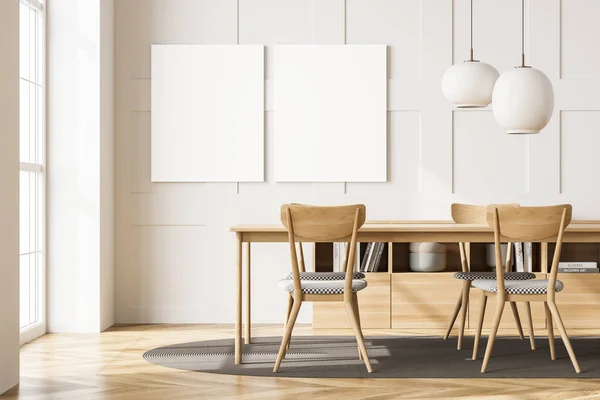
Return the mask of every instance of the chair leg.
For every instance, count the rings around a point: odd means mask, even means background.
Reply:
[[[371,365],[369,360],[367,351],[364,343],[364,339],[358,321],[357,317],[354,312],[354,309],[352,304],[352,300],[344,301],[344,303],[349,317],[360,349],[363,355],[363,359],[366,366],[368,372],[371,373],[372,371]],[[357,296],[354,293],[353,296]]]
[[[503,294],[496,294],[496,310],[492,326],[488,340],[485,353],[481,370],[481,373],[485,373],[493,347],[495,339],[501,319],[505,304]]]
[[[511,309],[514,317],[518,332],[521,340],[523,340],[524,336],[521,323],[519,316],[518,309],[515,302],[510,302]]]
[[[533,326],[532,315],[530,306],[530,302],[526,302],[526,310],[528,322],[529,335],[530,341],[530,346],[532,351],[535,350],[535,345],[534,330]]]
[[[290,293],[288,297],[288,302],[287,307],[285,320],[284,325],[284,331],[285,333],[285,328],[291,312],[294,300],[293,299],[293,295]],[[291,341],[291,337],[290,340],[288,342],[286,349],[289,349]]]
[[[456,303],[454,311],[447,329],[447,331],[444,337],[444,340],[447,340],[450,334],[455,322],[458,315],[460,308],[461,310],[462,298],[462,290],[461,290]]]
[[[482,295],[482,298],[480,306],[478,324],[477,330],[475,335],[473,351],[472,360],[476,360],[477,356],[478,348],[482,330],[484,319],[487,302],[487,297],[484,291],[481,291]]]
[[[462,343],[466,321],[467,310],[468,308],[469,294],[471,285],[471,281],[463,281],[462,295],[461,308],[460,319],[460,323],[458,337],[457,350],[461,350],[462,346]]]
[[[565,328],[563,323],[559,312],[555,303],[553,302],[547,302],[548,306],[553,317],[556,323],[564,343],[572,363],[576,372],[579,373],[581,372],[580,368],[572,347]]]
[[[353,311],[356,316],[359,328],[362,333],[362,328],[360,318],[360,316],[358,304],[358,299],[356,295],[354,295],[352,301]],[[359,360],[363,360],[362,350],[361,352],[360,346],[357,345],[358,350],[358,354]]]
[[[298,315],[302,302],[301,300],[297,301],[294,301],[293,304],[289,319],[286,324],[284,335],[282,341],[275,365],[273,370],[274,374],[278,372],[282,360],[285,355],[288,343],[290,339],[294,325]]]
[[[555,346],[554,331],[553,326],[552,315],[546,302],[544,302],[545,313],[548,332],[548,336],[550,351],[551,360],[555,360]]]

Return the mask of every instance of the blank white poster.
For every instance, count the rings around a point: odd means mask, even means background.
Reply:
[[[275,46],[274,69],[275,180],[281,182],[386,182],[387,110],[386,45],[281,45]]]
[[[237,182],[264,181],[264,46],[254,45],[152,45],[151,62],[151,181],[156,182]]]

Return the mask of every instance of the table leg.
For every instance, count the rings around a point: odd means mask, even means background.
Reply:
[[[237,251],[236,286],[237,295],[235,329],[235,364],[241,364],[242,360],[242,296],[243,292],[242,289],[242,255],[243,251],[242,246],[242,238],[240,233],[236,233],[237,243]]]
[[[244,314],[245,314],[244,334],[245,340],[245,344],[250,344],[251,342],[251,281],[251,252],[250,242],[245,242],[246,262],[246,281],[245,294],[246,298]]]

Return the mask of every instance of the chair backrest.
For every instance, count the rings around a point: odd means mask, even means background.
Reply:
[[[472,205],[468,204],[453,203],[451,206],[451,212],[452,218],[455,223],[464,224],[486,224],[486,220],[485,217],[487,206],[483,205]]]
[[[485,205],[474,205],[457,203],[453,203],[451,206],[451,213],[453,221],[460,224],[487,224],[486,214],[489,206]],[[470,261],[466,254],[465,246],[464,243],[459,243],[460,256],[461,260],[461,267],[463,272],[470,271]],[[510,257],[511,253],[511,248],[509,244],[507,251],[506,268],[508,272],[512,262]],[[519,207],[519,204],[513,203],[507,204],[498,204],[497,207],[502,208],[512,208]]]
[[[486,214],[489,206],[487,205],[473,205],[469,204],[453,203],[451,206],[451,213],[453,221],[460,224],[487,224]],[[503,208],[513,208],[521,206],[516,203],[509,203],[507,204],[497,204],[496,206]]]
[[[568,204],[561,205],[535,207],[501,208],[493,205],[489,206],[486,217],[489,225],[494,228],[494,234],[496,246],[496,264],[501,259],[500,248],[499,244],[502,240],[520,242],[556,242],[555,250],[549,279],[548,296],[554,299],[555,292],[554,287],[556,280],[562,245],[562,241],[564,230],[572,220],[572,206]],[[498,293],[504,293],[504,279],[502,270],[497,269]]]
[[[296,242],[349,242],[349,250],[346,254],[343,265],[346,272],[344,293],[350,293],[352,284],[353,268],[356,251],[356,239],[358,230],[364,223],[366,219],[366,206],[359,204],[336,206],[318,206],[298,204],[284,204],[281,208],[281,220],[288,232],[292,265],[292,274],[294,282],[294,296],[301,296],[300,269],[296,249]],[[301,260],[303,270],[303,260]]]
[[[500,222],[500,236],[516,242],[528,242],[553,241],[561,231],[561,224],[563,221],[563,212],[565,227],[571,222],[572,212],[572,206],[568,204],[561,205],[534,207],[523,207],[511,209],[502,209],[490,204],[486,217],[488,225],[493,227],[494,219],[494,209],[497,209]]]
[[[294,239],[300,241],[319,242],[348,241],[352,235],[357,211],[358,211],[358,226],[361,227],[364,223],[366,219],[366,207],[360,204],[337,206],[318,206],[299,204],[286,204],[281,207],[281,221],[285,227],[289,229],[287,215],[291,213],[293,221],[293,230],[295,235]]]

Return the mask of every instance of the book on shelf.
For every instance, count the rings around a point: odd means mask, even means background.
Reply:
[[[532,243],[530,242],[526,242],[522,244],[523,246],[523,252],[524,268],[524,272],[529,272],[529,273],[533,272],[533,257],[532,252],[533,254]]]
[[[344,263],[346,256],[346,251],[349,254],[348,246],[351,244],[344,242],[333,242],[333,272],[343,272]],[[361,258],[360,243],[356,243],[355,258],[353,268],[353,272],[358,272],[362,271],[361,262]]]
[[[362,272],[366,271],[370,258],[372,254],[372,249],[374,244],[373,242],[369,242],[366,247],[365,250],[364,254],[362,257],[362,259],[360,267],[360,271]]]
[[[558,267],[558,272],[565,273],[598,273],[599,271],[597,262],[559,262]]]
[[[379,243],[375,242],[374,242],[371,249],[371,256],[365,270],[362,272],[371,272],[373,268],[374,264],[376,258],[379,245]]]
[[[597,262],[559,262],[558,266],[559,270],[561,268],[578,268],[582,269],[589,268],[598,268],[598,266]]]
[[[373,249],[373,253],[374,253],[370,264],[366,272],[374,272],[378,269],[378,265],[380,261],[384,243],[377,242],[376,244],[375,242]]]
[[[558,267],[558,272],[563,273],[597,273],[599,272],[599,268],[562,268]]]
[[[340,267],[341,261],[339,260],[340,256],[340,247],[341,243],[334,242],[333,245],[333,272],[338,272],[341,270]]]
[[[524,269],[523,245],[521,242],[520,242],[515,242],[514,244],[515,254],[515,258],[516,272],[525,272]]]
[[[379,247],[377,251],[377,255],[375,261],[372,271],[372,272],[376,272],[380,269],[379,268],[381,261],[382,255],[386,245],[387,244],[383,242],[379,242],[381,243],[378,243]]]
[[[386,244],[385,242],[369,242],[366,246],[364,251],[361,256],[361,260],[359,270],[361,272],[375,272],[379,270],[383,253],[385,248]]]
[[[363,272],[371,272],[373,268],[377,254],[379,246],[379,243],[375,242],[373,242],[369,253],[369,259],[365,269],[364,268]]]

